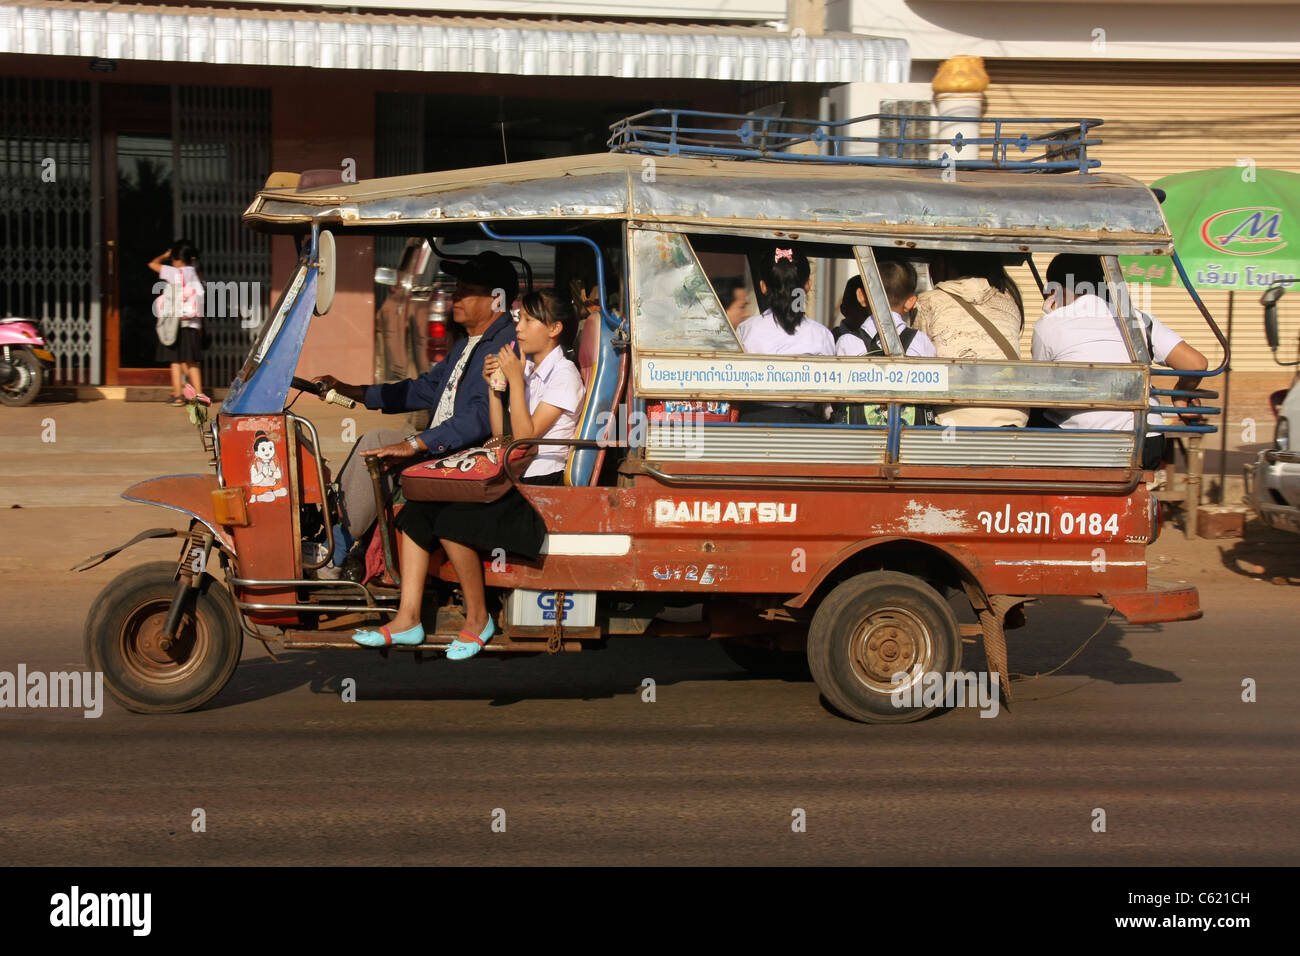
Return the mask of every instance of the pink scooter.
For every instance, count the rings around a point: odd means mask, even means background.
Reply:
[[[8,317],[0,319],[0,404],[11,406],[23,406],[31,403],[37,396],[43,384],[45,371],[54,367],[54,357],[47,347],[39,322],[25,318]]]

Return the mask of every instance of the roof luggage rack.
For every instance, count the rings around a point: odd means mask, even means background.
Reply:
[[[715,158],[909,168],[950,168],[968,170],[1010,170],[1026,172],[1085,172],[1100,165],[1100,160],[1088,158],[1087,148],[1103,141],[1088,134],[1104,122],[1094,118],[978,118],[928,115],[874,114],[835,121],[655,108],[612,123],[608,146],[612,152],[678,157]],[[991,127],[991,135],[967,138],[960,131],[953,138],[933,138],[928,135],[931,124],[978,124],[982,135]],[[970,147],[991,147],[992,159],[962,159],[961,152]],[[856,135],[853,128],[863,123],[873,135]],[[930,158],[931,145],[944,147],[939,158]],[[896,135],[880,135],[896,129]]]

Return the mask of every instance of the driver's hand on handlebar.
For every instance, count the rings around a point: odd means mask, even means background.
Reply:
[[[326,400],[326,396],[330,390],[351,400],[358,403],[364,402],[365,394],[365,386],[353,385],[343,382],[330,375],[320,375],[313,380],[321,385],[319,396],[322,401]]]
[[[313,380],[320,384],[320,396],[323,400],[325,394],[332,389],[338,391],[344,384],[331,375],[320,375]]]

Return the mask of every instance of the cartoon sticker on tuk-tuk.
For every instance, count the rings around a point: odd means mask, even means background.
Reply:
[[[263,431],[258,431],[254,437],[252,449],[253,461],[250,467],[250,484],[253,490],[248,502],[271,502],[278,498],[286,496],[288,492],[282,477],[282,470],[276,456],[275,442]]]

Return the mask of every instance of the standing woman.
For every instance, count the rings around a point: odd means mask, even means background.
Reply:
[[[376,631],[357,631],[352,639],[365,646],[416,645],[424,642],[421,607],[432,551],[441,545],[455,569],[465,600],[466,625],[447,651],[447,659],[460,660],[476,655],[495,633],[495,625],[487,609],[481,552],[504,551],[535,561],[547,531],[543,519],[514,487],[495,502],[407,502],[394,521],[400,533],[401,598],[398,612],[390,624]],[[523,297],[516,329],[517,344],[529,360],[522,362],[509,344],[485,361],[483,374],[489,385],[489,411],[493,436],[505,434],[505,407],[508,402],[512,438],[573,438],[585,389],[579,371],[564,354],[577,326],[570,304],[547,292],[531,292]],[[569,448],[563,445],[542,445],[521,478],[526,484],[561,485]]]
[[[207,404],[207,398],[203,393],[201,379],[202,324],[205,311],[205,298],[202,280],[198,272],[198,252],[187,240],[177,239],[171,248],[150,262],[149,267],[171,286],[157,300],[162,305],[169,296],[171,307],[179,309],[180,325],[175,342],[170,346],[159,343],[156,359],[169,364],[171,379],[171,406],[183,406],[182,387],[187,380],[203,403]]]
[[[775,355],[835,355],[835,339],[831,331],[807,315],[807,297],[810,286],[811,268],[808,258],[796,248],[777,246],[763,256],[759,287],[769,304],[767,310],[740,323],[735,331],[745,352]],[[824,407],[817,404],[772,402],[768,403],[747,403],[741,410],[741,420],[780,423],[825,423]]]

